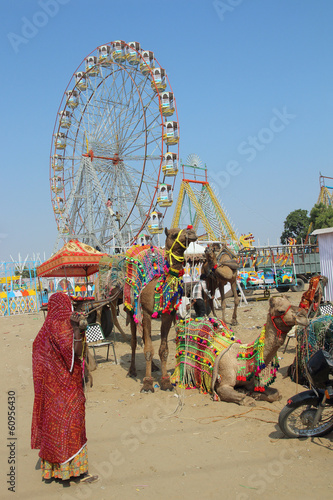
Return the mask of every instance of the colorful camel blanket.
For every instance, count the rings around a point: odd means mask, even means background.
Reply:
[[[199,388],[203,393],[211,392],[212,373],[216,358],[222,350],[227,348],[236,341],[233,333],[222,320],[214,318],[202,319],[194,319],[190,318],[179,322],[176,328],[177,335],[176,340],[176,367],[171,379],[173,384],[178,384],[187,388]]]
[[[250,344],[242,344],[240,340],[235,337],[233,333],[222,320],[216,318],[198,319],[189,319],[179,321],[176,329],[177,333],[176,342],[176,367],[171,378],[172,383],[189,389],[196,388],[205,393],[212,393],[212,378],[215,361],[219,354],[230,346],[235,343],[239,344],[237,358],[237,381],[241,383],[249,381],[254,377],[255,391],[263,392],[275,379],[278,366],[277,356],[272,362],[270,366],[266,367],[263,357],[265,338],[265,326],[258,338]]]
[[[155,318],[164,313],[170,313],[176,310],[179,306],[183,292],[184,287],[182,278],[184,271],[178,271],[171,268],[165,259],[164,251],[160,248],[148,245],[142,246],[136,245],[128,250],[126,254],[125,272],[126,278],[124,289],[124,303],[125,309],[132,313],[135,322],[142,328],[142,312],[140,300],[140,295],[145,286],[154,279],[158,278],[156,283],[154,295],[154,309],[152,317]]]

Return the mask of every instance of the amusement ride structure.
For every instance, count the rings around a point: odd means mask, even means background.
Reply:
[[[126,43],[119,40],[98,47],[82,61],[72,76],[60,104],[54,129],[50,158],[50,183],[52,204],[58,229],[57,248],[60,240],[66,241],[77,239],[102,251],[112,253],[111,248],[121,248],[136,241],[141,231],[147,227],[152,234],[163,232],[162,223],[167,207],[171,205],[174,182],[178,169],[179,145],[179,125],[175,99],[165,70],[158,63],[153,52],[141,49],[139,42]],[[158,203],[162,211],[155,210]]]
[[[321,203],[327,206],[333,206],[333,178],[324,176],[320,174],[319,178],[320,186],[320,191],[318,199],[317,204]],[[330,181],[329,182],[332,186],[327,186],[326,183],[326,179]]]
[[[226,213],[222,208],[221,204],[209,183],[207,173],[207,168],[196,154],[190,154],[187,158],[187,163],[181,165],[183,176],[177,201],[172,221],[172,227],[185,227],[188,223],[192,224],[196,232],[200,235],[200,230],[204,233],[200,239],[214,241],[220,241],[225,243],[230,247],[237,251],[240,247],[240,241]]]

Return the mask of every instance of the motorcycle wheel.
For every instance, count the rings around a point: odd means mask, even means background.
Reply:
[[[313,437],[323,436],[329,433],[333,430],[333,407],[328,405],[324,407],[320,420],[314,428],[313,423],[317,411],[317,407],[313,400],[309,401],[301,401],[294,407],[285,406],[280,413],[278,422],[281,430],[288,438]]]

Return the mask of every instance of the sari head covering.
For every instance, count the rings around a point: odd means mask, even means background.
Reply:
[[[31,438],[31,448],[40,450],[39,456],[43,459],[53,463],[64,463],[73,458],[82,448],[86,444],[85,421],[85,398],[82,383],[81,361],[74,353],[74,334],[70,319],[72,312],[72,306],[70,298],[65,293],[54,293],[49,300],[47,317],[33,344],[32,361],[35,397],[34,401]]]

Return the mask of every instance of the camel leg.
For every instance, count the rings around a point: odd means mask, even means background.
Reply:
[[[143,385],[140,392],[154,392],[154,388],[153,384],[154,380],[152,377],[152,363],[154,351],[151,336],[151,315],[147,311],[143,310],[143,319],[142,323],[143,329],[144,353],[145,358],[146,362],[146,374],[143,380]]]
[[[248,396],[245,394],[237,391],[231,386],[223,385],[219,385],[215,390],[219,397],[221,401],[230,402],[236,403],[240,405],[246,405],[255,406],[255,402],[253,398]]]
[[[254,393],[250,395],[255,399],[261,401],[271,402],[280,401],[282,398],[282,396],[277,389],[269,387],[264,390],[266,391],[262,393],[258,392],[254,392]]]
[[[169,314],[162,314],[161,321],[161,342],[159,350],[159,354],[161,362],[161,367],[162,373],[161,382],[160,386],[162,390],[173,390],[173,387],[170,381],[170,377],[167,371],[168,347],[168,336],[172,323],[173,319],[173,315]]]
[[[101,324],[102,308],[102,306],[100,307],[96,310],[96,324],[97,322],[100,326]]]
[[[221,302],[222,320],[225,324],[226,322],[225,314],[226,306],[226,301],[224,291],[224,287],[225,286],[221,285],[219,287],[221,298]]]
[[[238,324],[237,317],[237,310],[240,300],[237,293],[237,287],[236,282],[233,282],[231,285],[232,290],[234,299],[234,307],[233,314],[232,318],[231,325],[236,325]]]
[[[125,341],[127,342],[127,337],[125,333],[122,329],[118,321],[117,316],[116,307],[114,303],[112,302],[110,305],[111,312],[112,318],[114,325],[120,333]]]
[[[137,375],[135,361],[135,357],[137,344],[136,325],[132,316],[128,312],[128,318],[130,322],[131,334],[131,362],[129,370],[127,374],[127,376],[135,378]]]
[[[87,347],[86,358],[86,363],[88,364],[90,372],[96,370],[97,368],[97,364],[95,358],[91,353],[89,349]]]

